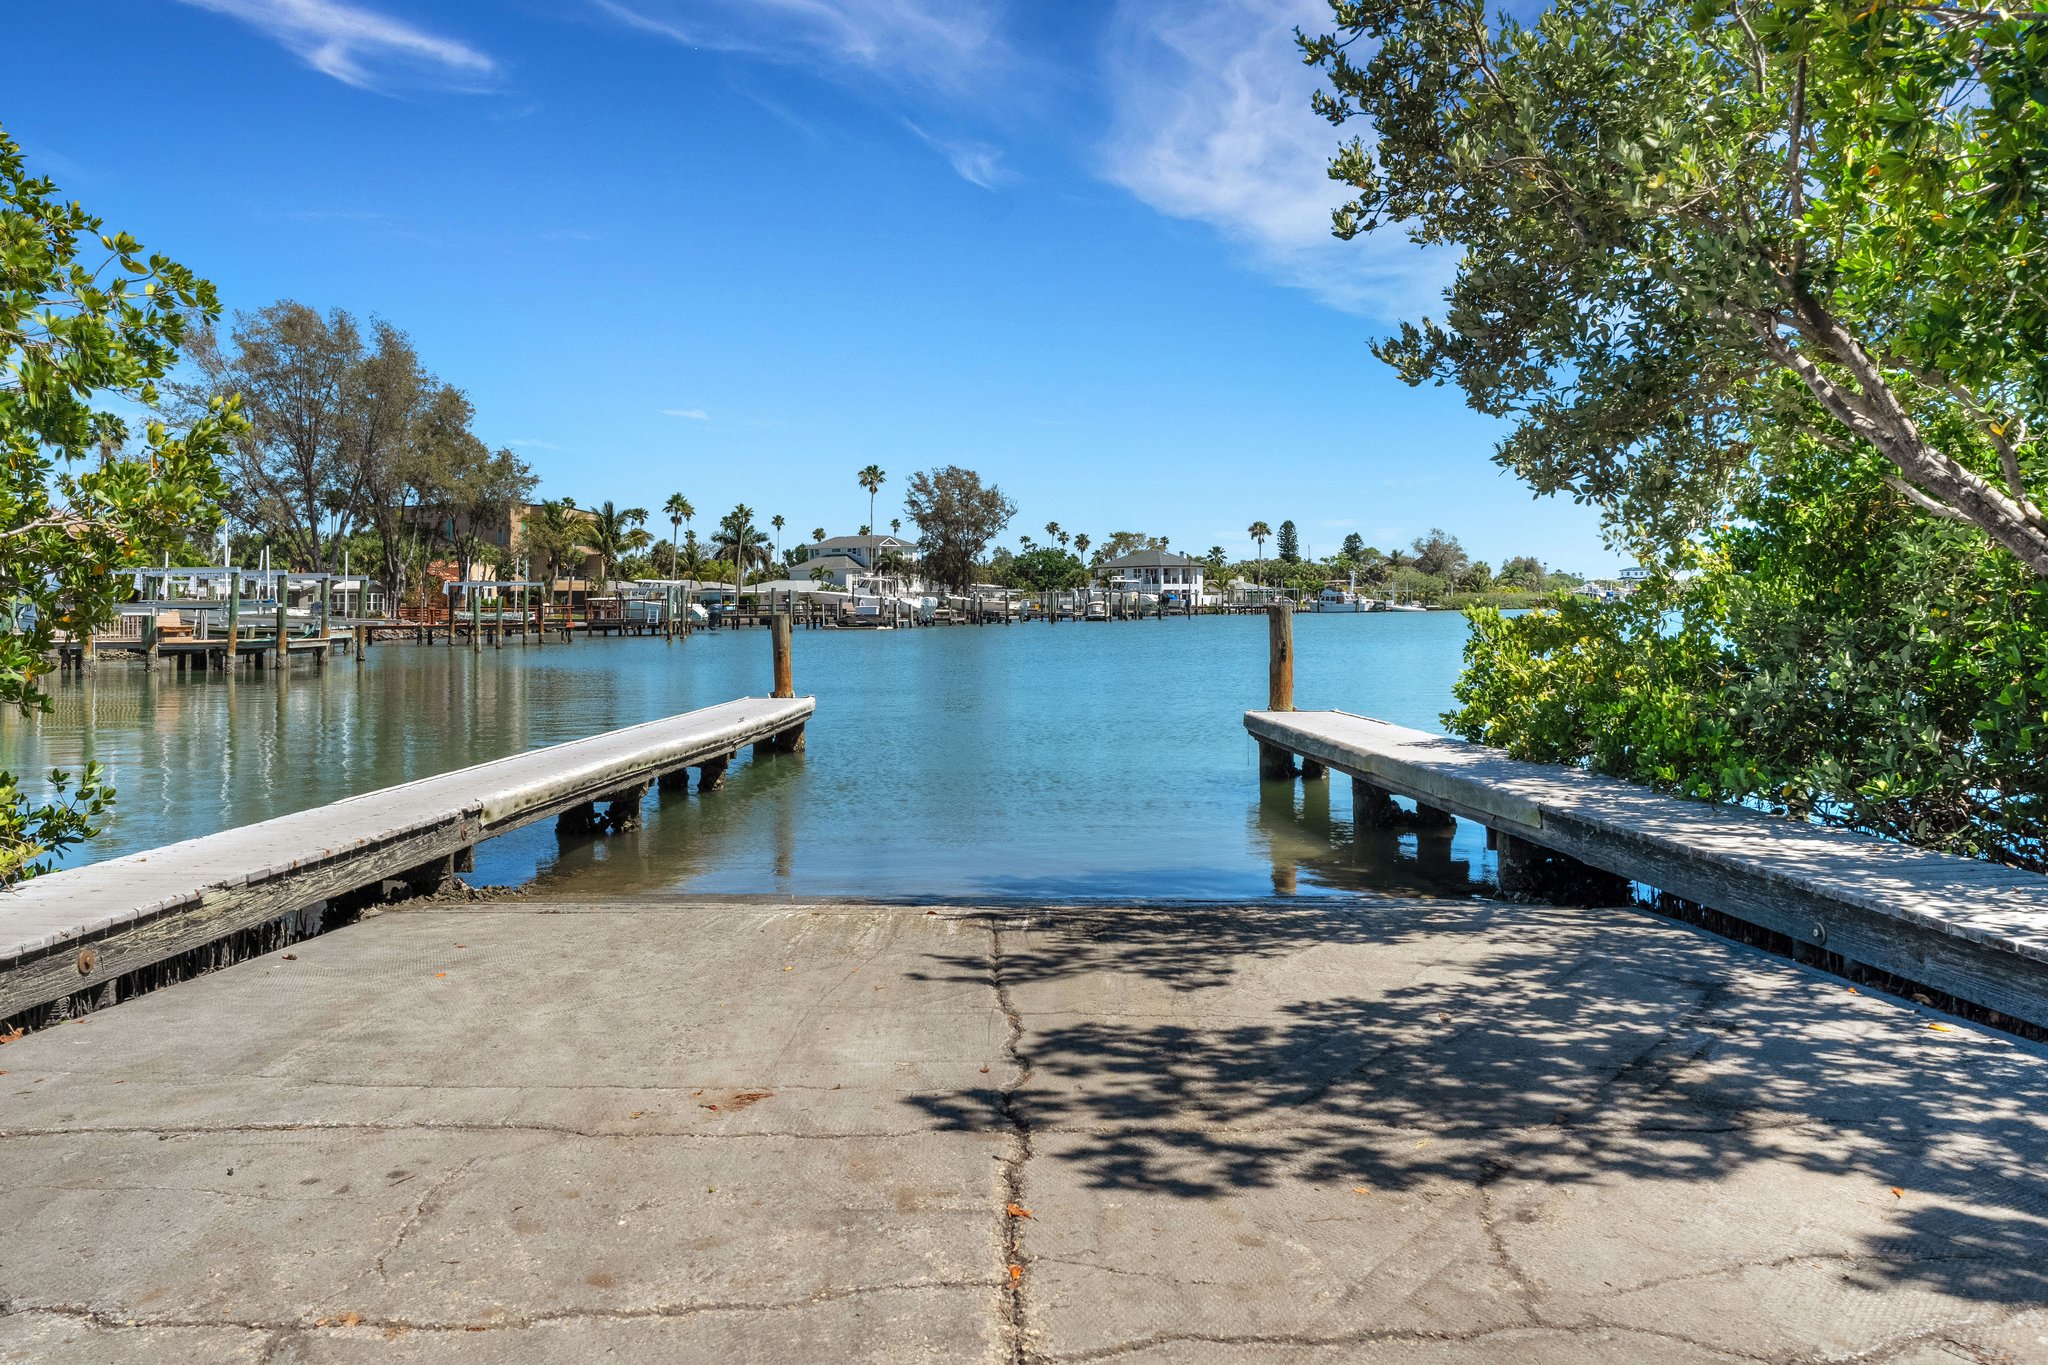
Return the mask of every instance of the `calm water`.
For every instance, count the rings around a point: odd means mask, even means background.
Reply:
[[[797,687],[819,698],[805,756],[736,765],[722,794],[649,805],[645,826],[623,837],[559,847],[549,823],[490,842],[479,850],[476,881],[566,880],[595,893],[674,886],[698,892],[1049,897],[1313,894],[1375,886],[1463,890],[1492,871],[1479,834],[1463,826],[1450,844],[1350,830],[1349,782],[1261,787],[1240,714],[1265,699],[1267,625],[1261,617],[874,632],[800,631],[794,640]],[[189,676],[108,664],[90,682],[64,680],[50,717],[0,720],[0,765],[22,774],[98,758],[121,792],[116,819],[88,856],[105,857],[218,830],[510,753],[769,689],[769,636],[755,630],[492,651],[388,645],[319,673]],[[1436,613],[1299,617],[1297,705],[1339,707],[1439,731],[1467,631],[1462,616]]]

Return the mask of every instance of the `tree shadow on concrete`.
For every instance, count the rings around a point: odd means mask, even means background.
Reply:
[[[2048,1060],[2039,1049],[1956,1028],[1937,1033],[1926,1016],[1629,909],[1578,913],[1533,906],[1378,901],[985,915],[993,951],[938,957],[931,978],[997,984],[1018,1020],[1023,1079],[1003,1098],[981,1088],[911,1100],[943,1129],[995,1131],[1016,1120],[1033,1135],[1037,1159],[1062,1163],[1089,1188],[1214,1201],[1293,1181],[1407,1191],[1446,1181],[1482,1188],[1506,1180],[1543,1187],[1663,1182],[1677,1201],[1766,1163],[1911,1191],[1883,1209],[1891,1228],[1849,1275],[1997,1303],[2048,1303],[2048,1188],[2037,1178],[2048,1152]]]

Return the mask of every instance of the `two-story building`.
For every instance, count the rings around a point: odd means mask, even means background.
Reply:
[[[925,588],[913,568],[908,567],[883,574],[876,568],[885,557],[895,556],[906,566],[914,565],[914,543],[890,534],[831,537],[808,545],[806,557],[788,570],[790,578],[807,582],[827,582],[842,590],[893,594],[922,593]]]
[[[1203,603],[1207,566],[1204,561],[1164,549],[1143,549],[1100,562],[1093,570],[1098,579],[1113,585],[1157,594],[1170,603]]]

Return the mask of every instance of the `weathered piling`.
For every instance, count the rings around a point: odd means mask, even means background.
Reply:
[[[776,698],[790,698],[795,696],[793,684],[791,618],[786,615],[777,615],[771,621],[774,689],[771,695]]]
[[[1278,605],[1269,609],[1269,711],[1290,712],[1294,709],[1294,643],[1292,614]],[[1295,774],[1293,755],[1288,751],[1262,741],[1259,745],[1260,777],[1269,780],[1290,780]]]

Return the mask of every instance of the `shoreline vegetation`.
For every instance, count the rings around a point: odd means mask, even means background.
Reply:
[[[1590,503],[1652,576],[1637,594],[1509,619],[1477,607],[1451,729],[1519,757],[1577,765],[1700,800],[1738,804],[2048,872],[2048,515],[2037,492],[2048,475],[2048,310],[2036,245],[2048,206],[2048,94],[2040,84],[2048,15],[2023,9],[1762,0],[1735,6],[1556,0],[1526,20],[1474,23],[1472,7],[1447,0],[1392,0],[1339,5],[1296,41],[1324,84],[1311,103],[1335,127],[1328,173],[1352,198],[1332,215],[1340,239],[1398,225],[1414,243],[1458,252],[1446,308],[1387,330],[1372,350],[1408,384],[1455,386],[1474,410],[1512,422],[1495,461],[1537,490]]]

